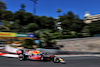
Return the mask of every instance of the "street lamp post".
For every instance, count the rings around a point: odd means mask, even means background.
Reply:
[[[29,0],[31,1],[34,3],[33,7],[34,5],[33,10],[33,14],[36,15],[36,5],[38,0]]]
[[[62,32],[63,28],[61,26],[61,22],[59,21],[57,21],[56,26],[59,31],[59,35],[62,35]],[[60,17],[56,18],[59,19],[59,18]]]
[[[56,24],[57,26],[58,31],[59,29],[59,34],[61,37],[62,33],[62,29],[63,30],[61,26],[61,21],[59,21],[60,17],[60,15],[61,9],[59,7],[56,12],[58,12],[58,16],[57,20],[58,20]],[[60,25],[60,26],[59,27],[59,25]]]

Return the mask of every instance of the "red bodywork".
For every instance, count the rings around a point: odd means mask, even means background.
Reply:
[[[41,60],[41,55],[34,55],[29,57],[31,58],[29,59],[37,60]]]
[[[23,52],[21,51],[16,51],[17,54],[21,54]]]
[[[55,56],[53,55],[49,56],[52,58]]]

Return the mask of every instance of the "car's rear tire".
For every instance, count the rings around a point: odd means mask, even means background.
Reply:
[[[22,61],[25,59],[24,55],[23,54],[19,54],[19,60]]]

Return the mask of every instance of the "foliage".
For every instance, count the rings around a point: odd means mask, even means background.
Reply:
[[[54,35],[53,34],[51,30],[45,30],[45,32],[44,30],[40,36],[40,41],[44,43],[45,45],[45,47],[54,47],[55,45]]]
[[[14,13],[11,11],[7,11],[6,8],[7,8],[5,3],[2,1],[0,1],[0,22],[1,22],[4,24],[0,26],[0,31],[13,32],[28,32],[26,33],[30,32],[35,33],[35,37],[39,38],[42,43],[43,46],[44,44],[44,47],[55,47],[56,43],[55,44],[55,39],[60,39],[60,38],[64,39],[73,38],[79,37],[90,36],[96,34],[100,34],[100,21],[93,21],[93,22],[89,24],[85,24],[82,19],[80,19],[78,15],[76,15],[72,12],[70,11],[66,13],[62,14],[64,15],[58,15],[60,16],[56,19],[52,18],[54,17],[40,16],[36,16],[35,14],[35,16],[30,13],[25,11],[25,7],[27,7],[23,4],[21,4],[21,9],[20,9]],[[32,40],[26,39],[28,40],[24,40],[22,45],[20,45],[26,48],[32,48],[32,45],[35,44]],[[63,30],[62,29],[61,36],[59,30],[57,30],[57,26],[61,26]],[[61,10],[59,7],[57,10],[58,14],[59,12],[60,14]],[[62,23],[56,26],[56,22],[57,23],[60,22]]]
[[[19,10],[25,11],[25,7],[26,7],[22,2],[21,7],[21,9]]]
[[[8,21],[12,21],[13,17],[13,13],[10,11],[3,11],[2,16],[3,20]]]
[[[15,20],[17,21],[12,22],[14,21],[2,21],[3,23],[4,24],[0,27],[4,29],[1,29],[1,31],[9,32],[7,31],[12,32],[22,32],[26,31],[22,29],[24,28],[18,24],[19,22],[19,20]]]
[[[0,10],[0,21],[5,19],[3,19],[4,10]]]
[[[26,31],[27,29],[30,33],[30,31],[35,31],[39,29],[39,26],[35,23],[31,23],[26,26]]]
[[[85,25],[87,26],[84,26],[83,31],[82,29],[83,36],[90,36],[90,33],[89,26]]]
[[[94,21],[91,23],[86,25],[88,30],[89,30],[90,34],[92,35],[96,34],[100,34],[100,21]]]
[[[0,27],[0,31],[6,32],[10,31],[9,25],[10,27],[10,25],[8,21],[3,21],[3,25]]]
[[[67,12],[69,13],[62,15],[64,16],[60,16],[60,19],[62,23],[62,28],[70,31],[76,31],[78,33],[79,31],[80,33],[83,28],[84,26],[85,25],[83,21],[78,18],[78,17],[73,14],[73,12],[69,11],[71,12]]]
[[[33,22],[33,15],[30,13],[29,13],[22,11],[17,11],[14,15],[14,20],[18,19],[20,21],[19,24],[22,25],[26,25]]]
[[[6,4],[2,1],[0,1],[0,10],[5,10],[6,8]]]
[[[4,5],[3,3],[1,7],[0,5],[1,8],[2,6],[3,10],[0,10],[0,21],[3,21],[4,24],[3,27],[1,25],[1,31],[5,31],[18,32],[34,32],[32,33],[36,32],[36,36],[40,38],[40,35],[43,34],[44,31],[48,31],[45,29],[48,29],[55,32],[51,32],[54,33],[52,36],[53,37],[60,37],[59,35],[59,31],[57,29],[55,25],[55,23],[60,22],[62,22],[60,23],[62,24],[57,26],[61,26],[63,30],[62,34],[66,37],[65,35],[77,35],[77,33],[82,33],[83,31],[89,33],[94,34],[92,30],[94,29],[90,26],[92,25],[87,26],[89,27],[88,29],[86,28],[84,27],[86,26],[83,21],[84,20],[82,20],[77,16],[79,15],[76,15],[72,12],[70,11],[66,13],[65,12],[62,16],[61,14],[58,19],[54,19],[53,17],[39,16],[35,16],[30,13],[26,12],[25,9],[26,6],[23,4],[21,4],[21,8],[20,10],[15,12],[16,13],[12,13],[11,11],[4,10],[6,7],[5,2]],[[59,13],[62,11],[60,10],[62,9],[58,8],[57,11]],[[87,32],[87,30],[91,31],[89,32]],[[12,24],[9,22],[13,22]],[[55,33],[56,33],[58,34],[55,35]]]
[[[0,19],[1,20],[9,22],[5,25],[12,31],[15,32],[35,32],[36,30],[47,29],[57,32],[55,24],[55,19],[51,17],[42,16],[38,17],[40,16],[34,16],[30,13],[24,11],[25,5],[23,4],[21,4],[21,9],[22,9],[24,10],[15,11],[17,12],[13,13],[10,11],[0,10],[0,16],[1,14]],[[63,24],[59,25],[63,27],[62,28],[70,32],[73,31],[75,31],[77,33],[81,32],[81,31],[84,26],[83,20],[82,22],[78,17],[77,15],[77,18],[75,14],[74,16],[74,13],[70,11],[69,13],[68,11],[68,13],[61,16],[57,19],[57,23],[58,21],[58,20]],[[10,21],[14,23],[13,24],[9,24]]]
[[[37,30],[34,32],[35,36],[36,37],[40,39],[40,35],[46,30],[44,29],[39,29],[41,30]]]
[[[54,28],[55,22],[54,24],[54,19],[51,17],[42,16],[39,18],[39,22],[41,23],[38,23],[41,29],[49,29],[53,30]]]
[[[29,48],[33,48],[32,45],[37,45],[33,42],[35,41],[30,39],[25,39],[21,45],[21,47]]]
[[[74,31],[69,32],[72,34],[70,35],[76,35],[76,32]]]

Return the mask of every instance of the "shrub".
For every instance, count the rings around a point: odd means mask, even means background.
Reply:
[[[30,49],[33,48],[32,45],[36,45],[34,41],[34,40],[29,39],[25,39],[21,45],[21,47],[28,48]]]

